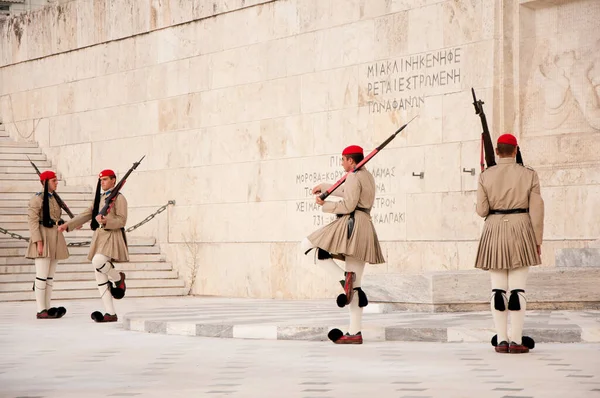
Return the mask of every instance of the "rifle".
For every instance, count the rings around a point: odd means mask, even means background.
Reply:
[[[496,165],[493,143],[492,142],[485,114],[483,110],[483,106],[484,102],[481,100],[477,100],[475,93],[472,87],[473,103],[475,109],[476,115],[479,115],[482,125],[483,130],[482,135],[481,150],[481,154],[480,161],[481,171],[484,171],[485,167],[484,160],[484,151],[485,153],[485,160],[488,168]]]
[[[133,165],[127,172],[124,176],[115,186],[106,200],[105,198],[105,203],[101,210],[97,213],[105,217],[110,211],[110,210],[114,204],[114,200],[125,183],[128,177],[134,169],[136,169],[141,162],[145,158],[145,154],[138,162],[133,163]]]
[[[402,126],[394,133],[389,137],[381,144],[365,157],[362,161],[358,163],[353,171],[347,173],[339,180],[325,192],[321,193],[320,198],[324,200],[334,191],[340,186],[344,183],[347,177],[351,172],[354,173],[360,169],[363,166],[372,158],[395,138],[411,121],[415,119],[418,115]]]
[[[75,217],[74,215],[68,207],[60,197],[56,191],[53,194],[55,198],[55,199],[61,208],[68,214],[71,219]],[[28,159],[31,164],[34,168],[39,177],[41,173],[37,166],[33,163],[29,157],[27,156]]]

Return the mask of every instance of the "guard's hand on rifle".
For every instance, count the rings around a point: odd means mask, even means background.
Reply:
[[[322,206],[325,203],[324,200],[321,199],[320,196],[316,196],[316,202],[317,204]]]
[[[63,232],[67,231],[68,233],[68,228],[67,224],[63,224],[58,226],[58,230],[59,232]]]
[[[106,225],[106,218],[100,214],[99,213],[96,217],[96,220],[99,224]]]
[[[312,189],[312,194],[320,194],[322,193],[321,184],[320,184],[316,186]]]
[[[38,241],[37,244],[37,249],[38,255],[42,256],[43,252],[43,241]]]

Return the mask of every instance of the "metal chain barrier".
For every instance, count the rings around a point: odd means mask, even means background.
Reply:
[[[156,211],[148,216],[143,220],[137,224],[125,230],[128,233],[140,227],[148,222],[161,213],[164,212],[169,205],[175,205],[175,200],[169,200],[166,204],[162,206]],[[0,228],[0,233],[8,235],[12,238],[29,242],[29,238],[23,236],[19,234],[11,232],[1,227]],[[92,241],[85,241],[81,242],[72,242],[67,244],[67,246],[74,247],[80,247],[89,245]]]

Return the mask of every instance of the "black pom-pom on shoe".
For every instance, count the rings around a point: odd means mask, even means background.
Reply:
[[[491,340],[491,344],[495,347],[496,347],[498,343],[497,339],[497,335],[494,335]]]
[[[52,318],[56,318],[58,317],[57,315],[58,309],[54,307],[52,307],[47,310],[48,317]]]
[[[522,345],[530,349],[533,349],[535,346],[535,342],[531,337],[527,336],[522,336]]]
[[[339,294],[336,300],[337,305],[341,308],[345,307],[347,302],[347,298],[345,294]]]
[[[343,335],[343,332],[339,329],[335,328],[328,332],[328,337],[331,341],[335,342],[340,339]]]
[[[63,317],[67,312],[66,308],[61,306],[57,308],[57,313],[56,317],[59,318]]]
[[[103,322],[104,318],[103,314],[101,312],[97,311],[96,311],[91,314],[91,319],[95,321],[96,322]]]

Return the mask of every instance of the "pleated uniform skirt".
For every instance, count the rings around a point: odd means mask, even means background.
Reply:
[[[486,219],[479,244],[475,264],[475,268],[487,270],[492,269],[512,269],[525,266],[533,266],[541,264],[541,259],[537,252],[537,246],[533,226],[529,214],[525,213],[504,215],[500,214],[489,215]]]
[[[331,223],[315,231],[306,238],[315,246],[330,253],[334,258],[338,258],[344,260],[346,256],[354,257],[371,264],[378,264],[385,263],[385,259],[383,255],[377,235],[371,219],[370,215],[362,211],[355,211],[355,222],[352,234],[348,239],[348,221],[351,215],[344,215],[331,222]]]

